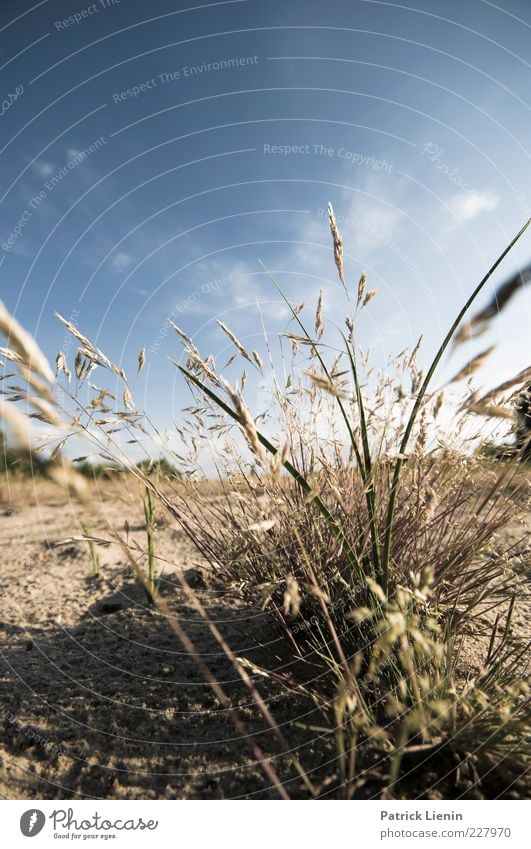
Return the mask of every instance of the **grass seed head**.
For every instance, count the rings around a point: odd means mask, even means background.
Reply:
[[[252,350],[252,354],[256,364],[260,370],[262,372],[264,367],[262,359],[256,350]]]
[[[234,334],[221,320],[216,320],[218,325],[234,344],[240,353],[245,359],[251,363],[253,362],[247,351]]]
[[[240,393],[234,389],[227,380],[221,378],[222,383],[234,406],[239,418],[240,424],[249,446],[257,458],[262,462],[264,458],[263,451],[258,435],[255,423]]]
[[[61,350],[58,354],[56,358],[56,376],[60,373],[64,373],[66,378],[69,383],[71,382],[71,374],[68,367],[65,355]]]
[[[315,324],[315,330],[316,338],[318,339],[322,338],[324,332],[323,315],[323,291],[321,288],[319,295],[317,307],[316,311]]]
[[[334,257],[336,266],[340,280],[346,291],[346,286],[343,261],[343,241],[341,236],[337,227],[336,221],[332,204],[329,201],[328,206],[328,212],[329,224],[333,242]]]
[[[367,280],[367,276],[365,270],[361,276],[358,285],[357,300],[357,304],[358,308],[363,301],[366,289]]]
[[[19,356],[22,362],[30,369],[35,371],[47,380],[50,384],[54,382],[54,375],[46,358],[30,334],[25,331],[14,317],[10,314],[2,301],[0,301],[0,332],[4,334],[9,343]]]

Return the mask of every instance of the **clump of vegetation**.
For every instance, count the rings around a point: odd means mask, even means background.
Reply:
[[[380,375],[371,387],[369,361],[356,351],[357,322],[374,295],[363,274],[359,282],[354,313],[347,317],[340,348],[325,338],[322,293],[311,332],[303,323],[299,309],[289,304],[296,328],[287,334],[295,353],[294,365],[272,381],[275,388],[265,426],[282,434],[276,440],[265,435],[245,403],[241,388],[234,388],[216,372],[212,359],[203,359],[187,335],[180,331],[188,361],[181,369],[196,396],[197,439],[201,438],[206,419],[216,420],[219,433],[235,420],[244,438],[226,448],[241,489],[242,473],[248,485],[244,495],[228,486],[225,504],[215,515],[198,492],[194,512],[187,511],[194,539],[216,566],[223,582],[229,581],[250,605],[271,611],[281,630],[289,673],[278,675],[278,656],[272,665],[251,669],[318,704],[336,741],[338,792],[350,798],[361,790],[375,748],[380,752],[380,779],[386,796],[397,792],[404,758],[449,750],[462,762],[489,751],[495,759],[521,755],[529,715],[525,674],[526,648],[513,639],[510,627],[514,597],[521,591],[502,542],[496,543],[496,557],[490,557],[496,534],[513,514],[514,506],[505,495],[508,470],[494,471],[436,440],[436,419],[444,401],[431,385],[434,372],[469,307],[490,276],[491,270],[459,313],[425,376],[417,365],[418,347],[392,362],[395,378]],[[484,627],[485,613],[495,607],[499,612],[486,641],[483,667],[473,682],[465,681],[461,655],[464,639]],[[345,284],[341,237],[330,208],[330,223],[339,278]],[[491,397],[465,403],[466,413],[500,416],[500,406],[493,410]],[[262,361],[223,326],[243,358],[263,373]],[[458,371],[453,382],[469,378],[485,360],[485,351]],[[306,354],[303,368],[295,359],[302,349]],[[502,617],[506,620],[501,639],[496,634]],[[471,743],[484,735],[478,752]]]
[[[294,358],[279,373],[268,341],[271,405],[259,423],[244,401],[245,372],[235,386],[219,373],[212,357],[203,357],[187,333],[174,327],[184,345],[186,365],[179,365],[196,399],[182,439],[191,443],[193,471],[198,450],[215,433],[221,445],[219,463],[221,490],[215,499],[188,474],[186,484],[170,492],[142,465],[129,470],[144,483],[148,573],[140,578],[225,706],[231,706],[218,680],[195,650],[189,635],[156,594],[153,533],[155,525],[154,500],[170,511],[211,565],[224,590],[269,613],[279,635],[270,648],[256,635],[264,660],[236,657],[196,595],[183,579],[183,589],[243,681],[267,726],[286,749],[289,744],[258,689],[260,680],[307,704],[305,731],[316,733],[317,755],[305,763],[304,750],[293,756],[293,766],[307,795],[406,797],[427,792],[423,777],[427,763],[436,777],[428,790],[434,797],[448,791],[448,774],[460,793],[489,795],[488,782],[496,783],[496,796],[522,781],[526,766],[529,699],[526,678],[526,649],[513,634],[512,617],[524,580],[513,567],[514,547],[499,533],[514,514],[513,463],[495,468],[458,448],[469,415],[513,417],[510,401],[501,395],[530,379],[522,373],[481,398],[475,390],[466,401],[451,445],[436,423],[445,399],[433,385],[434,373],[453,339],[464,342],[486,327],[488,308],[463,324],[467,312],[524,228],[467,298],[425,374],[418,365],[420,344],[390,361],[388,369],[376,374],[358,345],[358,325],[375,294],[362,274],[344,328],[331,339],[325,324],[322,292],[310,330],[299,307],[289,304],[294,325],[285,333]],[[78,366],[80,381],[92,367],[103,366],[124,383],[123,410],[109,412],[101,395],[93,403],[108,454],[123,461],[123,452],[112,437],[118,423],[144,433],[150,421],[136,410],[124,374],[69,323],[62,320],[81,344]],[[331,206],[329,218],[338,277],[348,295],[341,238]],[[219,323],[245,361],[264,377],[266,368],[258,351],[249,352],[226,325]],[[251,749],[282,797],[289,796],[269,760],[249,735]],[[489,352],[481,352],[453,377],[455,383],[471,377]],[[477,669],[467,672],[466,650],[472,639],[483,653]],[[239,733],[245,732],[238,714],[231,711]],[[129,560],[137,571],[137,560],[129,549]]]
[[[18,474],[24,476],[30,476],[36,473],[35,467],[39,469],[39,464],[32,463],[31,456],[8,446],[4,433],[0,430],[0,469],[3,474]]]
[[[112,480],[118,478],[124,474],[126,470],[124,468],[114,464],[110,464],[92,463],[84,459],[83,461],[74,463],[74,467],[79,474],[88,479],[101,480]]]
[[[148,476],[153,476],[159,479],[165,479],[169,480],[178,479],[182,477],[178,470],[166,457],[162,456],[156,459],[143,459],[136,464],[139,471]]]

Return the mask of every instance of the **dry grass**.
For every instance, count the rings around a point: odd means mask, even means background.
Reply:
[[[515,512],[515,503],[528,508],[528,491],[517,462],[495,466],[462,451],[469,411],[486,414],[493,405],[469,398],[450,446],[435,422],[445,402],[441,392],[432,390],[433,374],[454,336],[461,342],[490,318],[483,312],[469,331],[459,331],[464,315],[513,244],[515,239],[466,301],[425,375],[417,364],[420,344],[392,360],[387,371],[373,373],[368,358],[357,350],[357,325],[375,294],[360,277],[354,314],[346,318],[346,333],[328,342],[320,293],[311,335],[306,329],[299,307],[291,307],[294,329],[287,332],[294,356],[282,375],[271,373],[273,390],[268,418],[258,424],[243,398],[245,371],[235,388],[219,373],[212,357],[203,357],[186,332],[174,327],[184,346],[186,367],[180,366],[195,400],[180,434],[189,451],[188,480],[171,485],[133,466],[113,436],[119,428],[133,434],[159,433],[147,415],[137,410],[124,373],[75,328],[59,316],[80,344],[73,367],[79,387],[99,366],[122,384],[122,400],[95,386],[93,401],[82,404],[74,392],[69,399],[77,407],[67,422],[54,396],[50,370],[39,351],[5,313],[2,326],[13,342],[5,357],[27,382],[36,417],[62,430],[55,466],[70,486],[77,476],[59,454],[72,433],[89,435],[102,457],[124,464],[145,488],[147,552],[133,550],[121,530],[114,534],[149,596],[158,605],[224,705],[231,702],[212,669],[205,664],[181,623],[176,624],[155,588],[153,521],[155,500],[173,516],[209,562],[221,586],[253,607],[268,611],[278,633],[274,651],[262,666],[234,654],[185,578],[180,579],[189,600],[244,683],[267,728],[284,747],[289,745],[256,683],[265,677],[288,696],[307,702],[322,754],[305,765],[303,755],[293,755],[293,768],[307,796],[403,796],[422,791],[422,766],[427,760],[443,773],[452,757],[452,770],[498,771],[503,792],[502,763],[520,787],[525,769],[525,733],[529,718],[525,649],[510,627],[516,600],[525,588],[512,543],[504,546],[501,530]],[[495,611],[482,668],[472,679],[461,663],[464,641]],[[218,482],[194,481],[201,445],[211,444],[213,434],[220,444]],[[249,745],[268,778],[285,799],[289,795],[262,749],[249,734]],[[341,283],[346,287],[342,240],[330,205],[329,216],[335,262]],[[265,369],[259,352],[249,353],[230,329],[219,322],[239,356],[263,373]],[[7,400],[8,420],[28,448],[27,417]],[[455,375],[454,382],[471,376],[489,352],[482,352]],[[501,392],[525,382],[527,371],[501,387]],[[238,732],[248,734],[240,716],[230,707]],[[56,366],[68,377],[67,360],[60,354]],[[496,408],[510,410],[510,399],[497,399]],[[170,459],[186,470],[182,454]],[[139,352],[138,369],[144,367],[145,353]]]

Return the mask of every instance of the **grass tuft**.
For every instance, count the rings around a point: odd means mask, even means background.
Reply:
[[[441,387],[433,387],[436,370],[451,344],[474,336],[493,316],[491,305],[462,326],[463,319],[497,268],[528,227],[528,221],[481,280],[458,313],[425,373],[417,365],[421,340],[413,350],[391,358],[386,368],[376,373],[358,343],[358,327],[376,294],[362,273],[354,300],[349,295],[341,236],[330,204],[329,219],[336,270],[354,314],[345,318],[346,333],[326,326],[322,291],[308,332],[302,306],[292,305],[272,275],[271,280],[290,309],[292,324],[280,340],[278,356],[266,338],[267,366],[258,351],[249,352],[225,323],[217,322],[239,356],[265,377],[272,388],[268,413],[254,416],[243,396],[248,374],[229,383],[210,356],[204,357],[186,332],[173,326],[184,347],[185,364],[174,362],[190,386],[194,401],[180,435],[189,457],[166,450],[155,475],[152,461],[133,465],[114,433],[123,431],[140,444],[148,432],[162,445],[157,427],[136,407],[124,372],[64,318],[58,317],[80,344],[73,366],[78,389],[98,367],[122,386],[119,394],[93,387],[94,400],[83,404],[74,390],[68,399],[76,406],[56,453],[75,432],[93,439],[101,458],[128,470],[144,487],[143,502],[147,540],[147,574],[139,567],[138,548],[116,535],[150,601],[157,605],[224,705],[280,797],[290,798],[284,782],[296,780],[303,796],[407,798],[427,792],[424,774],[429,764],[432,799],[450,791],[451,782],[461,795],[488,795],[495,775],[500,795],[522,782],[528,751],[529,694],[526,679],[527,647],[513,629],[514,611],[526,586],[517,550],[503,529],[529,501],[518,460],[529,441],[507,463],[497,464],[467,450],[470,413],[495,416],[502,408],[526,423],[528,407],[504,407],[497,395],[507,389],[523,392],[528,370],[479,399],[476,393],[464,403],[450,441],[439,423],[446,402]],[[249,656],[237,657],[193,589],[180,577],[183,591],[247,690],[267,729],[285,752],[292,747],[256,682],[306,706],[299,729],[313,735],[314,753],[291,751],[291,774],[281,777],[243,723],[224,690],[158,592],[155,560],[156,504],[167,510],[193,541],[223,589],[251,609],[265,611],[274,639],[252,632]],[[50,369],[34,342],[1,310],[0,328],[16,338],[1,354],[26,380],[28,395],[13,394],[12,400],[30,397],[38,417],[65,430],[67,415],[54,396]],[[217,455],[219,482],[216,490],[197,477],[200,448],[212,445],[213,433],[222,446]],[[18,407],[6,401],[11,427],[28,450],[28,423]],[[489,354],[485,350],[454,375],[454,382],[470,377]],[[70,372],[64,355],[58,356],[57,370],[68,379]],[[95,572],[99,567],[88,530],[84,528]],[[504,304],[515,292],[515,281],[501,291]],[[285,357],[285,339],[292,348],[291,362]],[[179,475],[162,475],[163,468],[179,469]],[[144,366],[144,348],[138,357],[138,371]]]

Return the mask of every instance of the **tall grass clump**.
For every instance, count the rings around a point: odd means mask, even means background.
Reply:
[[[331,205],[329,219],[336,269],[350,308],[343,327],[326,326],[322,292],[310,327],[301,307],[291,304],[274,278],[270,279],[291,312],[291,324],[279,340],[279,353],[266,337],[266,356],[248,350],[223,322],[217,322],[245,364],[272,387],[267,413],[253,414],[245,400],[246,373],[229,383],[210,356],[203,356],[184,330],[173,326],[184,347],[184,359],[176,363],[195,397],[179,436],[191,452],[188,467],[182,454],[167,459],[183,473],[173,490],[142,466],[133,465],[113,435],[121,428],[131,436],[158,432],[147,414],[137,411],[124,372],[60,316],[80,345],[74,367],[79,388],[96,367],[104,368],[122,388],[122,398],[96,387],[94,399],[82,403],[76,390],[68,397],[76,405],[72,433],[85,432],[97,445],[103,460],[121,463],[145,486],[144,506],[147,535],[148,576],[138,572],[138,552],[127,551],[130,563],[225,706],[231,702],[181,626],[155,591],[154,501],[170,511],[210,565],[216,582],[250,608],[264,611],[275,635],[249,634],[261,655],[236,656],[192,589],[181,579],[184,591],[245,684],[265,724],[285,750],[289,747],[281,718],[274,718],[258,686],[261,681],[305,705],[298,729],[313,736],[313,756],[303,747],[293,758],[294,774],[305,795],[342,797],[442,795],[454,792],[484,795],[507,792],[524,775],[529,704],[526,677],[526,647],[515,636],[512,623],[524,586],[519,552],[501,531],[527,499],[516,461],[497,466],[466,450],[467,422],[480,416],[513,417],[513,395],[530,376],[523,372],[485,395],[470,389],[449,438],[438,422],[448,402],[434,382],[437,368],[451,344],[471,339],[490,319],[485,310],[465,322],[468,310],[527,226],[512,241],[462,306],[426,371],[420,368],[421,341],[376,372],[358,343],[359,328],[375,295],[364,273],[351,293],[344,266],[343,245]],[[215,452],[219,479],[215,490],[198,475],[198,455],[203,447]],[[255,740],[249,746],[282,797],[289,795]],[[489,353],[483,350],[453,377],[453,383],[470,380]],[[243,734],[238,712],[230,709],[237,729]],[[70,373],[61,354],[57,366]]]
[[[195,499],[187,498],[187,516],[194,539],[216,569],[221,581],[228,584],[252,607],[269,611],[279,633],[269,664],[248,667],[310,700],[326,721],[317,726],[334,745],[336,792],[349,798],[376,785],[384,795],[400,794],[411,765],[438,757],[442,771],[448,763],[483,764],[491,757],[520,764],[529,714],[525,680],[526,648],[513,638],[511,620],[515,599],[524,591],[500,532],[514,513],[514,500],[506,496],[511,470],[490,468],[465,452],[465,414],[497,415],[487,403],[468,398],[449,446],[435,423],[445,403],[443,393],[432,385],[437,368],[473,302],[514,243],[515,239],[477,286],[453,322],[425,374],[418,365],[419,345],[391,361],[392,369],[371,379],[370,361],[357,347],[358,324],[375,294],[361,275],[351,314],[332,340],[324,327],[322,292],[311,329],[272,278],[272,282],[292,313],[292,329],[285,334],[294,356],[279,375],[271,355],[269,379],[274,387],[267,416],[258,423],[243,398],[244,378],[234,387],[217,372],[212,358],[203,358],[187,334],[177,328],[188,362],[178,365],[194,393],[197,405],[194,411],[198,441],[214,429],[228,437],[227,427],[234,421],[240,435],[224,443],[224,497],[214,510],[198,488]],[[342,242],[331,206],[329,214],[337,272],[346,289]],[[221,325],[240,355],[263,375],[264,365],[258,352],[250,353],[225,325]],[[465,647],[476,639],[483,652],[475,678],[466,673]],[[470,360],[453,378],[454,383],[471,377],[488,356],[488,350]]]

